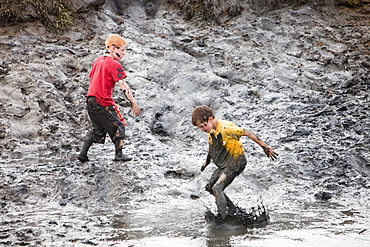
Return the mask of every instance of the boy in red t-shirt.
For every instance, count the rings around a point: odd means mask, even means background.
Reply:
[[[126,74],[119,61],[124,56],[127,43],[123,38],[116,34],[108,37],[105,43],[107,51],[106,54],[99,57],[93,62],[92,68],[89,74],[90,80],[90,84],[87,96],[87,110],[92,123],[92,129],[88,134],[78,158],[82,162],[88,161],[87,152],[93,143],[104,143],[107,132],[115,146],[115,161],[127,161],[133,159],[122,154],[123,139],[125,138],[125,121],[120,112],[112,97],[113,89],[117,82],[127,98],[131,103],[132,109],[135,116],[140,115],[140,110],[133,96],[129,87],[124,80]]]

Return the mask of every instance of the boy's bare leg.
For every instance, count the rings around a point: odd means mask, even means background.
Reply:
[[[226,172],[222,172],[217,181],[212,188],[212,190],[216,200],[216,204],[218,209],[218,211],[223,219],[226,217],[227,213],[231,214],[236,212],[236,207],[234,204],[227,195],[223,192],[226,187],[232,182],[237,175],[237,173],[229,171],[231,172],[224,171]],[[229,208],[229,211],[227,211],[227,208]]]
[[[227,202],[224,193],[221,191],[217,191],[216,189],[215,195],[216,203],[218,211],[221,216],[222,219],[225,219],[227,214]]]
[[[227,213],[229,214],[233,214],[237,212],[236,211],[237,207],[235,205],[225,193],[224,192],[224,196],[226,200],[228,209]]]
[[[236,212],[236,207],[234,204],[227,195],[223,192],[226,187],[231,184],[231,183],[234,179],[239,173],[238,172],[227,170],[229,169],[223,170],[217,169],[212,175],[209,182],[206,187],[206,190],[215,196],[217,208],[222,217],[225,218],[228,213],[232,214]]]
[[[233,203],[225,193],[221,191],[222,192],[216,192],[215,199],[216,197],[216,204],[219,212],[223,220],[228,215],[234,214],[236,211],[236,207]]]

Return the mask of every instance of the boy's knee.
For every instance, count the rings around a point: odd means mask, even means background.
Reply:
[[[207,184],[205,188],[206,190],[207,191],[211,194],[216,196],[218,194],[223,191],[223,187],[222,184],[217,183],[212,186],[209,184]]]
[[[216,183],[212,188],[212,193],[216,195],[217,194],[223,191],[223,185],[220,183]]]

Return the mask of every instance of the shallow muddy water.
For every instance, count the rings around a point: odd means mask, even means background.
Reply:
[[[249,167],[225,190],[239,207],[247,208],[254,207],[263,202],[270,216],[269,224],[256,226],[237,225],[232,222],[220,223],[207,220],[207,209],[216,213],[214,198],[203,189],[214,167],[209,166],[203,174],[198,171],[203,154],[165,144],[158,144],[156,154],[157,158],[153,159],[152,154],[136,154],[133,161],[124,163],[111,161],[114,146],[107,144],[103,146],[93,146],[90,156],[91,161],[81,164],[75,160],[75,154],[71,155],[66,154],[59,158],[44,157],[2,160],[1,172],[4,184],[3,191],[9,192],[6,196],[8,200],[2,204],[0,242],[5,246],[166,246],[322,246],[349,246],[364,247],[369,245],[370,241],[368,198],[339,197],[324,201],[315,199],[314,190],[308,188],[303,183],[287,177],[280,182],[257,179],[258,173]],[[264,171],[266,176],[271,176],[274,171]],[[264,162],[272,166],[276,165],[266,159]],[[360,189],[359,193],[367,192]]]

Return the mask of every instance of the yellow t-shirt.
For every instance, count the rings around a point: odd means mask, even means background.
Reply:
[[[244,168],[246,164],[246,159],[244,153],[243,147],[240,138],[244,133],[244,129],[235,125],[231,122],[219,119],[215,131],[214,129],[210,132],[208,136],[209,144],[209,152],[214,163],[220,168],[224,168],[229,167],[231,170],[236,171]]]

